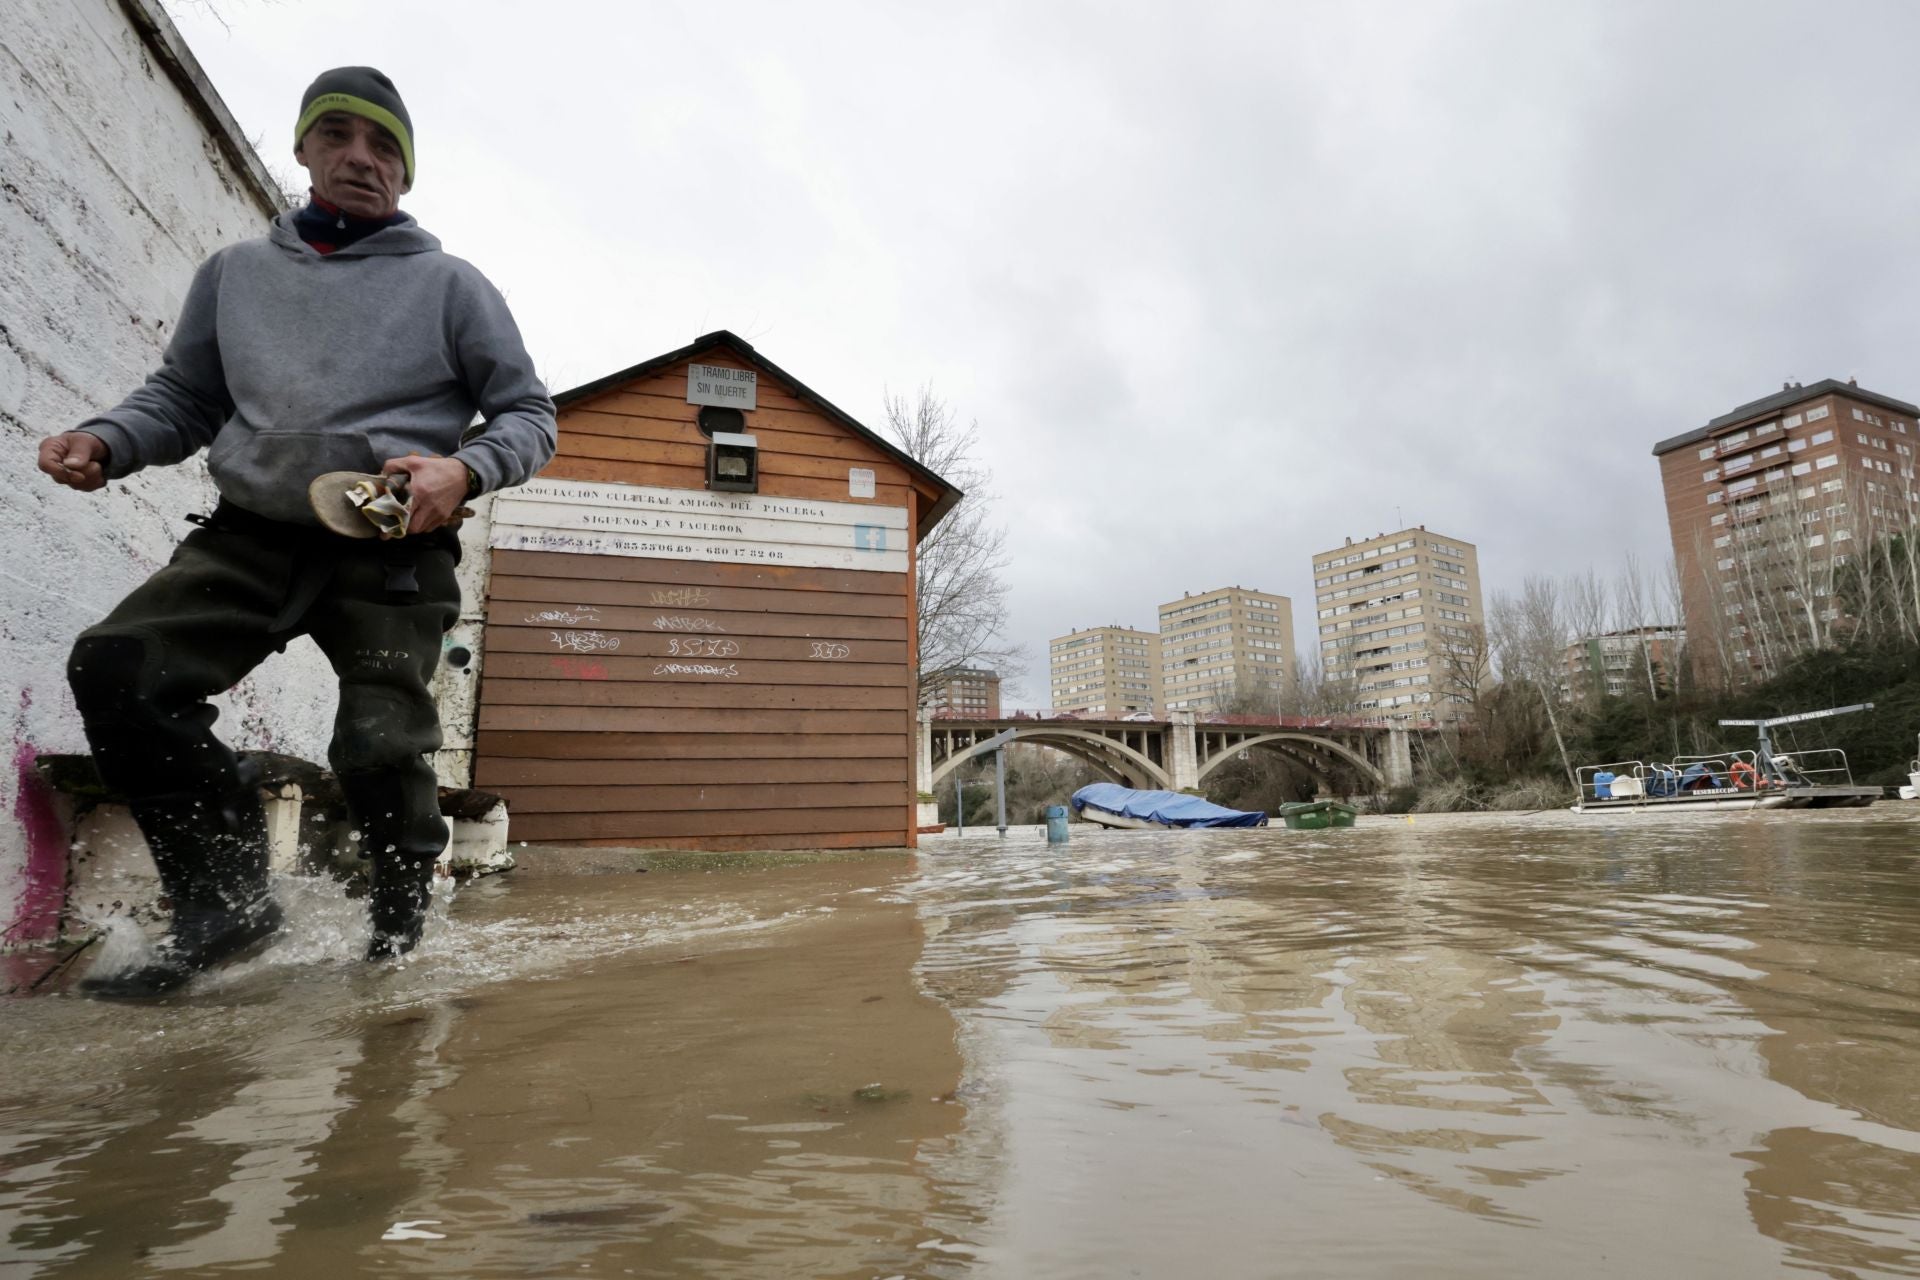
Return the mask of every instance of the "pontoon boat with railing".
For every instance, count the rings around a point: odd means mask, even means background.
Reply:
[[[1882,788],[1855,785],[1844,751],[1831,748],[1776,753],[1769,731],[1776,726],[1872,708],[1872,704],[1761,720],[1721,721],[1722,725],[1756,726],[1760,740],[1758,749],[1677,758],[1670,762],[1626,761],[1586,766],[1576,771],[1579,793],[1571,809],[1577,813],[1592,813],[1618,810],[1801,809],[1867,806],[1882,796]]]

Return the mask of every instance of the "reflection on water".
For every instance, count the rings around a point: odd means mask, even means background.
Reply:
[[[995,1169],[995,1209],[975,1236],[988,1271],[1010,1275],[1618,1275],[1758,1276],[1797,1266],[1837,1275],[1920,1275],[1920,874],[1912,811],[1716,821],[1597,821],[1565,815],[1368,821],[1352,832],[1121,833],[1076,841],[1058,854],[1033,841],[997,854],[985,841],[933,852],[913,893],[928,921],[924,981],[959,1016],[979,1102],[952,1150]]]
[[[743,873],[545,878],[488,883],[463,896],[414,965],[381,971],[347,960],[356,907],[308,887],[299,937],[188,998],[157,1007],[110,1006],[63,998],[11,1002],[0,1071],[0,1268],[23,1275],[213,1274],[263,1268],[278,1276],[421,1275],[852,1276],[927,1274],[925,1225],[942,1199],[919,1152],[963,1123],[953,1022],[914,982],[921,937],[915,907],[892,891],[913,869],[906,860]]]
[[[1370,819],[1348,832],[1095,833],[1051,849],[1033,833],[932,842],[917,860],[704,875],[523,878],[465,894],[419,964],[380,974],[333,958],[349,908],[308,889],[306,937],[166,1008],[116,1009],[58,997],[0,1005],[0,1260],[27,1276],[186,1273],[716,1276],[1751,1276],[1920,1274],[1920,807],[1885,806],[1862,814]]]

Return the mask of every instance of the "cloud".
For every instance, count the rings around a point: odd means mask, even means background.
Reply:
[[[1343,540],[1417,522],[1478,544],[1487,585],[1668,552],[1652,444],[1791,379],[1849,375],[1894,396],[1920,396],[1909,315],[1915,291],[1915,84],[1904,63],[1920,12],[1899,4],[1432,4],[734,5],[723,22],[704,9],[623,5],[469,3],[454,24],[440,11],[345,0],[324,8],[244,5],[224,13],[230,31],[186,11],[179,23],[248,131],[280,137],[307,78],[335,62],[373,62],[393,72],[419,124],[422,176],[413,211],[506,289],[543,371],[568,386],[728,326],[861,419],[877,423],[882,392],[930,383],[980,428],[1011,539],[1017,635],[1037,657],[1024,700],[1044,703],[1046,639],[1083,624],[1150,624],[1159,601],[1228,582],[1291,594],[1299,645],[1313,643],[1309,556]]]

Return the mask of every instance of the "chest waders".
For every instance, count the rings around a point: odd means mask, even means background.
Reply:
[[[218,713],[208,703],[298,636],[309,636],[328,659],[339,681],[339,703],[327,759],[342,787],[372,869],[370,960],[405,953],[417,943],[423,930],[434,863],[448,842],[427,757],[443,740],[430,688],[445,633],[459,616],[458,538],[450,529],[393,541],[362,541],[261,517],[224,502],[178,546],[171,561],[75,642],[68,673],[97,767],[107,787],[127,797],[173,907],[173,921],[151,963],[82,984],[90,994],[131,998],[161,994],[276,932],[282,918],[269,890],[266,827],[256,779],[211,729]]]

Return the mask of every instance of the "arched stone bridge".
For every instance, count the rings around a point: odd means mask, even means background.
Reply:
[[[948,719],[922,712],[919,738],[919,788],[932,793],[966,760],[993,750],[988,741],[1009,730],[1014,735],[1000,743],[1023,742],[1052,747],[1087,762],[1118,783],[1139,789],[1201,789],[1214,771],[1246,750],[1263,750],[1289,760],[1332,789],[1341,771],[1377,792],[1412,782],[1410,734],[1430,728],[1351,718],[1221,716],[1198,721],[1194,713],[1181,710],[1162,722],[1040,718]]]

